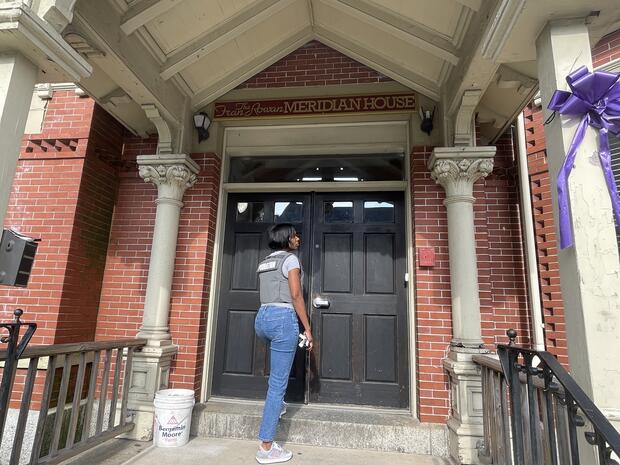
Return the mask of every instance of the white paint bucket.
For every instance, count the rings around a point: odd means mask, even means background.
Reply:
[[[155,407],[153,441],[155,446],[160,447],[177,447],[185,445],[189,439],[192,411],[195,402],[194,397],[194,391],[186,389],[166,389],[158,391],[155,395],[154,404]]]

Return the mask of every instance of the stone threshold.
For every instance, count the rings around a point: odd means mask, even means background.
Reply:
[[[409,411],[340,405],[313,405],[289,404],[286,415],[281,419],[276,440],[287,443],[350,449],[361,449],[427,455],[442,457],[448,457],[446,425],[423,423],[413,417]],[[239,399],[223,398],[213,398],[194,407],[191,432],[192,436],[238,439],[256,439],[262,414],[263,402]]]

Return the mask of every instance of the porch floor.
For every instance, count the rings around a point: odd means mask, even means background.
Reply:
[[[109,441],[90,453],[86,453],[64,464],[66,465],[91,465],[95,462],[99,465],[244,465],[255,463],[254,457],[258,442],[254,440],[220,439],[195,437],[188,444],[180,448],[157,448],[149,444],[119,439]],[[285,447],[292,449],[294,455],[290,465],[315,465],[319,463],[326,465],[374,465],[388,463],[392,465],[450,465],[447,459],[425,455],[403,454],[402,453],[344,449],[338,448],[289,444]],[[130,449],[129,456],[119,453],[119,449]]]

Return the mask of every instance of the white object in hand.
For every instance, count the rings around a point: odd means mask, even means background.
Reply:
[[[305,347],[309,347],[310,344],[305,334],[301,333],[299,335],[300,342],[299,340],[298,347],[302,348]]]

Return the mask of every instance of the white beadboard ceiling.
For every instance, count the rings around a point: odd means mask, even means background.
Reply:
[[[130,128],[143,133],[134,116],[139,105],[154,104],[168,122],[177,123],[188,104],[192,112],[214,101],[246,80],[311,40],[317,40],[357,60],[437,102],[442,102],[448,115],[454,117],[465,90],[478,88],[482,91],[477,113],[486,139],[491,140],[501,132],[536,89],[535,38],[549,19],[585,17],[593,10],[602,12],[590,20],[593,41],[620,25],[618,0],[240,0],[78,0],[74,20],[67,31],[82,50],[95,50],[87,57],[95,69],[95,75],[84,83],[88,91]]]

